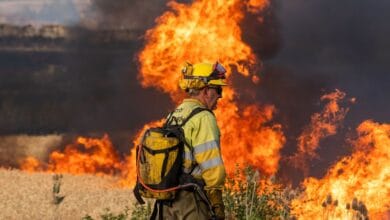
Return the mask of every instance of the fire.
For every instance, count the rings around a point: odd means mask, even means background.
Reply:
[[[268,122],[272,119],[274,111],[274,106],[268,106],[261,108],[255,105],[247,106],[241,110],[241,114],[237,107],[232,103],[226,102],[222,102],[216,113],[221,130],[221,138],[222,151],[226,169],[230,173],[234,171],[236,163],[242,166],[246,165],[250,165],[260,170],[264,173],[269,175],[275,173],[277,170],[280,157],[279,155],[279,151],[283,145],[285,140],[281,130],[281,126],[277,124],[273,126],[265,126],[264,124]]]
[[[346,94],[341,91],[336,89],[335,92],[330,93],[322,96],[320,101],[329,101],[324,107],[322,112],[312,115],[310,123],[302,132],[298,139],[298,152],[291,158],[294,165],[302,169],[307,176],[308,171],[307,166],[308,161],[314,158],[318,157],[316,150],[319,146],[320,140],[331,135],[336,134],[337,130],[344,118],[349,109],[347,108],[340,107],[339,103],[345,98]]]
[[[246,11],[254,13],[263,9],[268,5],[268,1],[260,0],[241,1],[237,0],[228,1],[220,0],[213,1],[197,0],[190,5],[182,4],[172,1],[168,4],[173,10],[165,13],[157,19],[157,26],[146,33],[147,44],[138,56],[141,65],[139,78],[143,86],[148,87],[152,86],[170,94],[173,100],[179,102],[178,88],[177,83],[180,76],[180,70],[185,61],[195,62],[214,62],[218,60],[228,68],[228,78],[234,71],[249,77],[256,83],[260,80],[255,74],[251,73],[250,67],[261,64],[249,46],[242,41],[239,23],[243,18]],[[219,102],[216,114],[221,130],[222,137],[221,142],[224,159],[228,172],[233,172],[236,163],[253,165],[267,174],[272,174],[277,171],[279,159],[279,152],[285,141],[280,125],[266,126],[265,124],[271,120],[275,109],[273,106],[240,106],[234,99],[235,92],[232,87],[224,89],[224,98]]]
[[[365,216],[372,218],[378,218],[388,210],[390,209],[390,152],[388,148],[390,145],[390,124],[381,124],[368,120],[360,124],[357,129],[358,137],[353,143],[355,151],[351,156],[344,157],[331,168],[323,179],[308,178],[303,183],[305,190],[301,197],[292,202],[292,212],[300,219],[317,219],[320,215],[324,215],[324,219],[358,219]]]
[[[32,172],[41,171],[41,162],[34,157],[28,156],[29,157],[25,158],[20,166],[20,169],[28,172]]]
[[[102,139],[78,137],[76,143],[66,146],[63,152],[55,151],[50,154],[49,164],[45,164],[32,157],[28,157],[21,165],[21,170],[32,171],[44,171],[60,173],[82,174],[87,173],[102,175],[103,174],[114,174],[121,170],[122,166],[120,159],[111,142],[108,135],[104,135]]]
[[[63,151],[55,151],[50,154],[48,163],[44,163],[33,157],[29,157],[25,158],[20,165],[20,169],[29,172],[50,172],[59,173],[82,174],[111,175],[118,175],[121,177],[119,185],[125,187],[129,187],[133,186],[136,180],[135,160],[136,152],[136,146],[139,144],[141,135],[150,127],[161,126],[165,120],[159,120],[145,125],[135,136],[130,154],[123,160],[120,158],[107,134],[104,135],[101,139],[95,138],[78,137],[76,143],[67,145]]]
[[[244,9],[247,8],[253,11],[260,10],[267,6],[268,2],[263,0],[240,1],[238,0],[229,1],[219,0],[214,1],[198,0],[189,5],[182,4],[172,1],[167,4],[173,9],[165,13],[157,19],[157,26],[146,33],[148,43],[139,55],[139,59],[141,64],[139,77],[143,86],[153,86],[175,97],[178,89],[177,82],[180,76],[180,69],[185,61],[195,62],[214,62],[218,60],[230,68],[233,67],[237,68],[241,74],[249,76],[249,70],[244,64],[248,66],[256,64],[257,60],[251,48],[242,41],[239,23],[244,18]]]

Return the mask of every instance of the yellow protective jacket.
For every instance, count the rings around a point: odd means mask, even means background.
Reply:
[[[187,142],[193,150],[192,151],[187,147],[185,147],[184,160],[183,168],[185,173],[189,173],[198,179],[202,179],[205,183],[205,190],[214,190],[212,189],[222,190],[225,180],[226,172],[221,155],[220,142],[220,131],[217,124],[215,116],[210,111],[202,111],[191,118],[183,127],[185,138]],[[173,115],[177,120],[179,124],[196,108],[201,107],[206,108],[201,102],[195,99],[185,99],[176,109],[173,114]]]

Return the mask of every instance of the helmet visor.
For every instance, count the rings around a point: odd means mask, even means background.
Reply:
[[[213,80],[214,79],[224,79],[227,77],[225,76],[226,70],[220,63],[216,62],[213,66],[213,72],[210,74],[209,79]]]

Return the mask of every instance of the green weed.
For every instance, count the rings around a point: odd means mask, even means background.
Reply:
[[[124,220],[128,219],[129,215],[129,212],[130,210],[127,206],[124,211],[118,214],[116,214],[112,213],[110,209],[106,208],[104,211],[104,213],[100,215],[101,219],[102,220]],[[82,220],[95,220],[89,215],[87,215],[83,217]]]
[[[269,178],[261,177],[258,171],[249,166],[242,170],[237,166],[236,170],[233,176],[227,178],[227,184],[225,185],[224,196],[224,200],[227,219],[243,219],[247,220],[256,219],[290,219],[290,213],[289,204],[291,200],[291,190],[282,187],[276,183],[274,178]]]

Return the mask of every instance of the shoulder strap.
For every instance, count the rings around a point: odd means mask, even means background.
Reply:
[[[206,108],[200,107],[198,107],[191,111],[191,112],[184,120],[180,125],[180,127],[182,127],[195,115],[203,111],[208,111],[212,114],[215,114],[212,111]],[[175,121],[176,125],[178,124],[176,117],[173,116],[173,112],[172,112],[168,115],[167,119],[164,124],[163,127],[165,127],[165,128],[170,125],[172,121]]]
[[[176,117],[173,116],[174,111],[170,113],[167,118],[164,124],[163,123],[163,128],[167,128],[171,123],[172,121],[176,121],[175,122],[177,125],[177,121]]]
[[[192,111],[185,120],[181,123],[180,127],[183,131],[183,129],[182,127],[194,116],[199,113],[203,111],[208,111],[212,114],[214,115],[214,114],[210,109],[199,107],[198,107],[193,110]],[[184,136],[182,138],[185,144],[191,152],[191,154],[194,154],[194,150],[193,147],[190,146],[185,139]],[[190,172],[190,174],[192,173],[195,168],[195,166],[193,166]]]
[[[181,123],[180,127],[182,127],[195,115],[203,111],[208,111],[213,114],[214,113],[210,110],[206,108],[198,107],[193,110],[192,111],[186,119]]]

